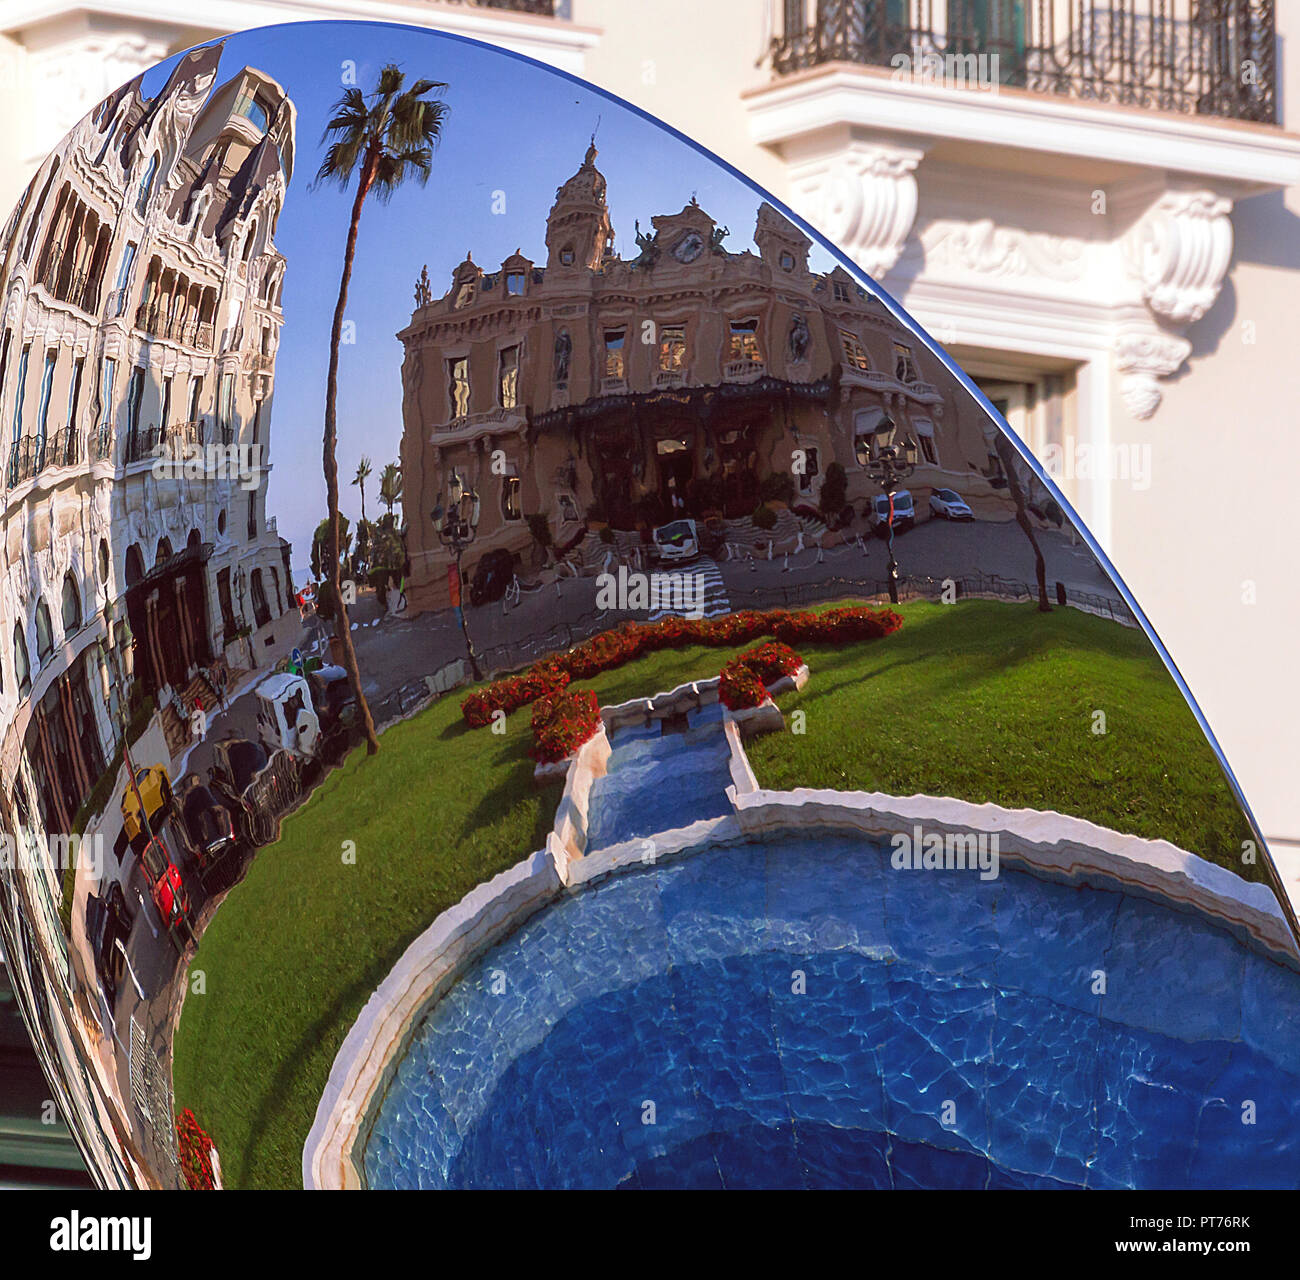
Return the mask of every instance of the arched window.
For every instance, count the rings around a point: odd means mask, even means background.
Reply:
[[[40,599],[37,604],[35,614],[38,661],[43,662],[52,655],[54,648],[54,639],[50,614],[44,599]]]
[[[14,629],[14,657],[15,675],[20,698],[29,695],[31,688],[30,663],[26,644],[21,626],[16,623]]]
[[[186,545],[187,549],[195,549],[201,547],[202,539],[198,529],[193,527],[188,534]]]
[[[99,544],[98,555],[99,573],[101,585],[107,588],[110,571],[110,554],[106,540],[101,539]]]
[[[158,540],[155,558],[155,567],[162,565],[172,557],[173,553],[172,545],[167,537],[163,537]]]
[[[132,587],[144,577],[143,557],[138,544],[133,543],[127,550],[125,561],[125,581],[128,588]]]
[[[65,576],[62,589],[62,624],[65,637],[80,629],[82,622],[82,616],[80,596],[76,581],[72,573],[68,572]]]

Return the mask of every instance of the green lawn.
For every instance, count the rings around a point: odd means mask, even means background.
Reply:
[[[1241,844],[1250,834],[1212,751],[1177,687],[1142,633],[1067,608],[1039,615],[1033,606],[973,600],[949,606],[920,602],[904,606],[905,627],[883,642],[845,649],[804,647],[812,678],[803,691],[780,699],[787,718],[798,708],[806,713],[806,732],[757,739],[747,749],[760,785],[778,789],[809,787],[948,795],[976,802],[1059,810],[1132,834],[1164,838],[1252,878],[1264,879],[1261,869],[1240,864]],[[1093,733],[1095,711],[1105,713],[1104,733]]]
[[[540,791],[532,785],[527,708],[511,716],[507,736],[463,728],[456,695],[386,732],[376,758],[357,751],[291,819],[222,906],[205,935],[193,967],[205,973],[206,995],[188,995],[174,1044],[176,1108],[190,1107],[218,1144],[227,1186],[299,1186],[302,1148],[337,1050],[364,1003],[414,937],[469,890],[543,844],[560,793],[557,785]],[[805,648],[813,675],[807,690],[781,699],[784,711],[806,710],[806,733],[776,735],[750,745],[761,784],[943,793],[977,801],[1056,808],[1137,834],[1162,836],[1228,864],[1246,831],[1215,761],[1177,690],[1141,634],[1067,609],[1040,616],[1029,606],[973,601],[951,606],[906,604],[904,629],[889,638],[846,649]],[[696,648],[656,654],[585,684],[607,705],[717,673],[732,650]],[[1106,711],[1107,735],[1092,734],[1092,712]],[[355,844],[355,866],[344,862],[345,841]]]

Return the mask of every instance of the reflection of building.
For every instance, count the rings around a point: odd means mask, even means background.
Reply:
[[[287,549],[265,512],[270,413],[285,263],[272,239],[293,163],[294,108],[276,82],[248,67],[217,87],[219,45],[185,56],[156,96],[146,99],[137,80],[111,96],[40,167],[4,231],[0,339],[0,423],[4,431],[5,575],[0,587],[0,705],[7,725],[0,767],[15,819],[26,834],[70,833],[118,743],[117,718],[153,694],[175,739],[184,732],[182,692],[217,658],[242,668],[276,642],[275,622],[290,604]],[[54,866],[33,879],[53,955],[64,946],[55,911],[63,889]],[[154,452],[187,447],[191,465],[163,471]],[[243,458],[262,465],[231,474],[237,446],[257,446]]]
[[[879,303],[839,268],[825,276],[809,272],[809,240],[768,204],[760,207],[754,238],[758,253],[726,251],[726,233],[693,201],[675,215],[657,216],[634,261],[613,256],[610,216],[593,146],[580,169],[559,190],[547,221],[545,268],[517,253],[489,274],[468,258],[455,269],[448,294],[433,300],[422,277],[411,325],[400,334],[406,348],[403,460],[412,575],[408,596],[417,608],[446,601],[446,562],[431,515],[454,473],[478,491],[482,503],[477,550],[529,544],[528,515],[545,516],[556,543],[569,541],[589,517],[623,528],[661,524],[675,513],[740,518],[753,514],[773,473],[793,479],[793,501],[816,505],[828,467],[844,467],[849,502],[871,489],[867,469],[881,422],[887,417],[915,438],[920,451],[915,486],[957,484],[973,498],[992,493],[1000,475],[972,406],[951,392],[951,380]]]

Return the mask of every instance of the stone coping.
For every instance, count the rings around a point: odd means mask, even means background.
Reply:
[[[367,1002],[337,1054],[303,1152],[302,1174],[306,1189],[356,1189],[365,1185],[361,1169],[362,1147],[377,1108],[416,1027],[431,1004],[443,994],[467,964],[552,900],[561,890],[560,872],[549,848],[534,854],[475,889],[439,916],[408,948]]]

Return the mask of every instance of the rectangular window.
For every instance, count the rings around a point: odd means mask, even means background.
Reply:
[[[224,443],[232,443],[234,423],[235,374],[227,372],[222,374],[220,389],[219,420]]]
[[[819,473],[819,450],[815,447],[809,447],[804,450],[805,456],[805,466],[803,471],[799,476],[799,488],[801,492],[808,493],[812,490],[813,482]]]
[[[165,432],[170,424],[172,401],[173,377],[167,376],[163,381],[160,421],[160,428]]]
[[[237,627],[234,615],[230,579],[230,569],[226,567],[218,571],[217,580],[219,600],[219,605],[222,617],[224,638],[228,641],[234,637]]]
[[[41,387],[37,428],[37,436],[43,440],[47,437],[48,419],[54,376],[58,353],[56,348],[46,352]]]
[[[124,248],[109,309],[110,316],[121,316],[125,309],[129,283],[138,246],[133,242],[128,242]]]
[[[22,433],[23,407],[25,395],[25,385],[31,348],[30,344],[25,344],[22,349],[18,368],[13,421],[13,430],[12,437],[15,442],[20,438]]]
[[[918,380],[918,373],[914,362],[911,348],[903,344],[895,343],[893,348],[895,361],[895,376],[898,381],[905,383],[912,383]]]
[[[681,372],[684,368],[686,353],[685,325],[669,325],[661,327],[659,349],[659,369],[663,372]]]
[[[189,416],[188,421],[193,424],[199,421],[202,386],[203,380],[201,376],[196,376],[191,378],[190,391]]]
[[[72,376],[67,407],[66,431],[70,439],[76,428],[80,397],[84,375],[85,357],[76,359]]]
[[[524,293],[525,283],[524,272],[512,271],[505,274],[506,291],[508,295],[520,296]]]
[[[841,340],[846,363],[852,368],[863,371],[869,370],[870,366],[866,353],[858,336],[848,330],[841,330]]]
[[[501,408],[510,409],[517,407],[518,391],[519,361],[520,350],[518,344],[500,350],[498,361],[498,400]]]
[[[111,425],[114,417],[113,401],[117,361],[111,357],[104,357],[101,375],[101,389],[102,423],[106,426]]]
[[[604,366],[604,376],[605,380],[623,382],[626,376],[625,354],[624,350],[626,330],[622,328],[604,330],[605,361]]]
[[[470,402],[470,382],[468,357],[459,357],[448,361],[448,390],[451,419],[465,418],[468,414]]]
[[[507,476],[503,478],[502,509],[506,520],[517,520],[522,517],[521,494],[521,481],[519,477]]]
[[[128,422],[131,433],[135,434],[139,426],[143,401],[145,372],[143,368],[136,366],[132,371],[128,389]]]
[[[762,358],[758,335],[758,321],[755,317],[731,321],[730,327],[728,361],[760,366]]]

